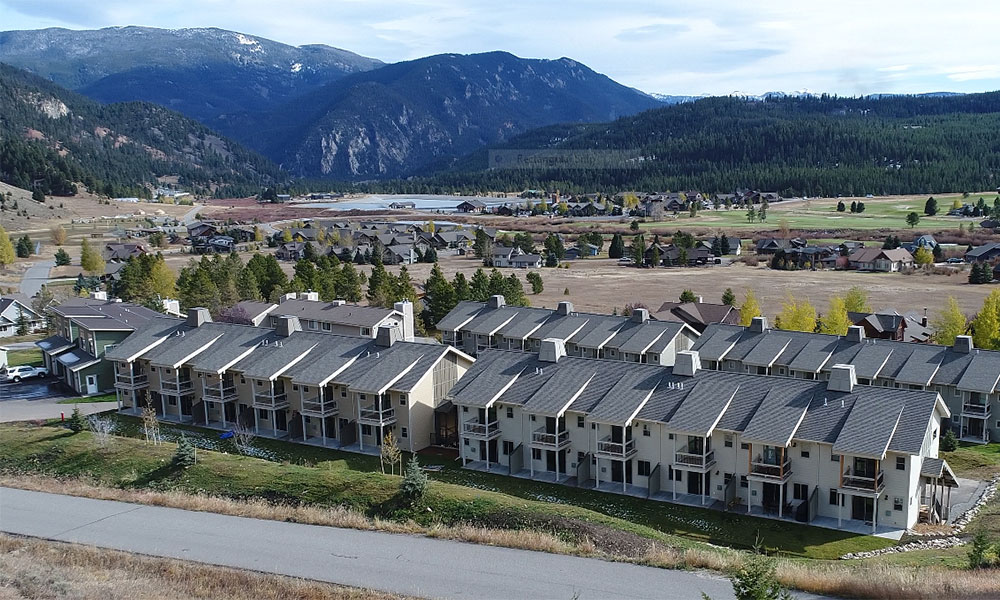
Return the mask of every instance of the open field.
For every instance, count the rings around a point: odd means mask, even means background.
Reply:
[[[540,269],[545,289],[541,294],[528,296],[532,305],[553,308],[562,300],[570,300],[578,311],[607,313],[628,303],[641,302],[655,311],[665,301],[676,301],[683,289],[690,289],[707,302],[720,302],[725,288],[732,288],[741,302],[745,289],[754,289],[766,316],[773,318],[780,311],[782,302],[790,294],[801,300],[809,299],[820,313],[825,310],[831,295],[841,294],[852,286],[861,286],[869,292],[873,310],[888,307],[902,311],[927,309],[931,317],[950,295],[955,297],[963,311],[971,315],[980,309],[984,299],[996,285],[969,285],[967,272],[957,272],[951,276],[934,274],[866,273],[855,271],[775,271],[762,266],[751,267],[741,264],[695,268],[640,269],[618,265],[616,261],[607,259],[583,259],[571,262],[568,269]],[[469,277],[482,263],[473,259],[443,256],[439,265],[450,279],[459,269]],[[431,264],[414,264],[407,267],[413,280],[423,283],[429,275]],[[514,272],[523,280],[528,271],[519,269],[502,269],[504,275]],[[397,273],[400,267],[386,267]]]
[[[401,597],[395,595],[323,583],[170,559],[157,558],[82,545],[23,538],[0,533],[0,598],[100,598],[110,600],[140,598],[155,598],[175,600],[200,598],[280,600],[295,598],[318,600],[388,600]]]
[[[41,366],[43,362],[41,350],[37,348],[29,348],[31,349],[12,350],[8,351],[7,358],[9,366],[19,366],[24,365]]]

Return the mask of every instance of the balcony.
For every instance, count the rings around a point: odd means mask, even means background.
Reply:
[[[204,401],[217,402],[226,402],[236,400],[238,397],[237,389],[233,381],[225,381],[217,384],[207,384],[203,382],[202,393]]]
[[[481,422],[476,418],[462,423],[462,432],[463,436],[472,438],[488,440],[499,437],[500,433],[498,421]]]
[[[534,446],[543,447],[554,449],[560,449],[569,445],[568,431],[562,431],[554,433],[547,432],[544,427],[532,432],[531,444]]]
[[[161,378],[160,383],[160,393],[165,395],[180,396],[191,394],[193,391],[193,384],[190,379],[180,378]]]
[[[287,396],[283,390],[269,391],[271,390],[260,391],[254,390],[253,403],[254,408],[277,409],[289,407],[289,403]]]
[[[635,440],[617,441],[613,441],[609,435],[598,442],[596,454],[602,457],[620,459],[625,459],[632,456],[636,453]]]
[[[714,450],[710,450],[707,454],[684,452],[675,452],[674,464],[674,468],[697,470],[706,470],[715,464]]]
[[[884,488],[884,474],[881,469],[873,476],[855,474],[849,466],[843,475],[841,487],[846,490],[871,494],[874,495],[880,493]]]
[[[119,389],[134,390],[148,387],[148,377],[147,373],[129,374],[116,373],[115,387]]]
[[[326,400],[322,400],[318,397],[314,397],[302,400],[301,414],[308,416],[327,417],[339,414],[339,407],[336,399]]]
[[[989,418],[991,414],[990,402],[982,403],[964,402],[962,408],[962,417],[981,418]]]
[[[758,480],[779,482],[787,480],[791,474],[790,458],[785,457],[783,464],[764,460],[762,456],[758,455],[751,463],[751,468],[747,478]]]
[[[359,419],[359,423],[364,424],[378,426],[383,426],[390,425],[396,422],[396,418],[394,412],[394,408],[390,407],[379,408],[377,407],[360,408]]]

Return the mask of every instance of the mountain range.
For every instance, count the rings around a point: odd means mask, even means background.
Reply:
[[[296,47],[237,32],[209,28],[170,30],[141,27],[125,27],[86,31],[55,29],[0,32],[0,61],[27,70],[101,102],[146,101],[174,109],[262,153],[295,175],[354,180],[411,176],[485,145],[501,142],[533,128],[556,123],[604,121],[662,105],[659,100],[637,90],[623,86],[571,59],[547,60],[523,59],[501,51],[471,55],[447,54],[386,65],[377,60],[327,46],[315,45]]]

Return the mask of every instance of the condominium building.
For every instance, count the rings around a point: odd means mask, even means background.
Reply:
[[[449,391],[474,360],[455,348],[444,345],[404,341],[401,328],[388,325],[379,328],[374,339],[303,331],[298,316],[278,315],[273,329],[229,323],[213,323],[205,308],[190,309],[186,321],[162,318],[135,332],[107,354],[115,364],[120,411],[137,415],[147,404],[163,419],[228,430],[238,423],[266,436],[361,451],[378,447],[387,433],[392,432],[404,450],[415,451],[449,438],[457,441],[457,410],[445,401]]]
[[[317,292],[289,293],[282,297],[279,304],[248,301],[237,303],[234,308],[244,311],[248,320],[254,325],[275,328],[281,315],[297,316],[304,331],[373,338],[381,327],[389,326],[400,328],[403,341],[413,341],[415,337],[413,304],[407,301],[396,303],[393,308],[349,304],[342,300],[327,302],[320,301]]]
[[[483,348],[476,363],[451,391],[450,400],[459,407],[461,461],[468,467],[670,501],[765,515],[866,532],[911,528],[922,516],[934,522],[946,516],[950,489],[958,484],[946,463],[937,456],[942,421],[952,415],[937,391],[859,386],[854,365],[830,364],[827,382],[704,370],[698,351],[678,351],[674,367],[567,356],[564,339],[543,339],[538,353]]]
[[[811,380],[827,380],[836,364],[853,364],[859,384],[913,390],[937,391],[948,405],[951,415],[946,425],[954,430],[962,440],[981,443],[1000,439],[1000,352],[975,349],[970,336],[958,336],[953,346],[921,344],[866,338],[862,326],[850,327],[846,336],[838,336],[769,329],[765,317],[758,317],[747,327],[722,324],[711,324],[691,348],[699,353],[702,367],[706,369]]]
[[[495,349],[538,351],[543,339],[561,339],[567,353],[572,356],[672,366],[677,352],[689,348],[698,336],[697,332],[685,323],[673,321],[650,321],[648,310],[640,308],[634,310],[630,316],[610,316],[575,312],[571,302],[562,302],[554,309],[506,306],[503,296],[496,295],[485,302],[462,301],[437,324],[443,341],[473,356],[486,349]]]
[[[115,386],[115,375],[112,365],[104,359],[105,355],[133,333],[160,317],[160,313],[138,305],[116,301],[108,301],[105,294],[97,293],[88,298],[74,298],[48,308],[49,330],[53,335],[35,343],[42,351],[43,361],[51,376],[59,379],[80,395],[92,395],[113,390]]]

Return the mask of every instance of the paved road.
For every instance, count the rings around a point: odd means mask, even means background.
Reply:
[[[0,528],[3,532],[87,544],[133,552],[255,570],[424,597],[478,599],[513,598],[658,598],[699,599],[703,591],[715,599],[734,598],[729,581],[713,574],[666,570],[598,560],[468,544],[430,538],[234,517],[216,514],[0,488]]]
[[[54,260],[38,261],[26,271],[21,280],[19,291],[29,297],[34,296],[49,279],[49,272],[55,265]]]

